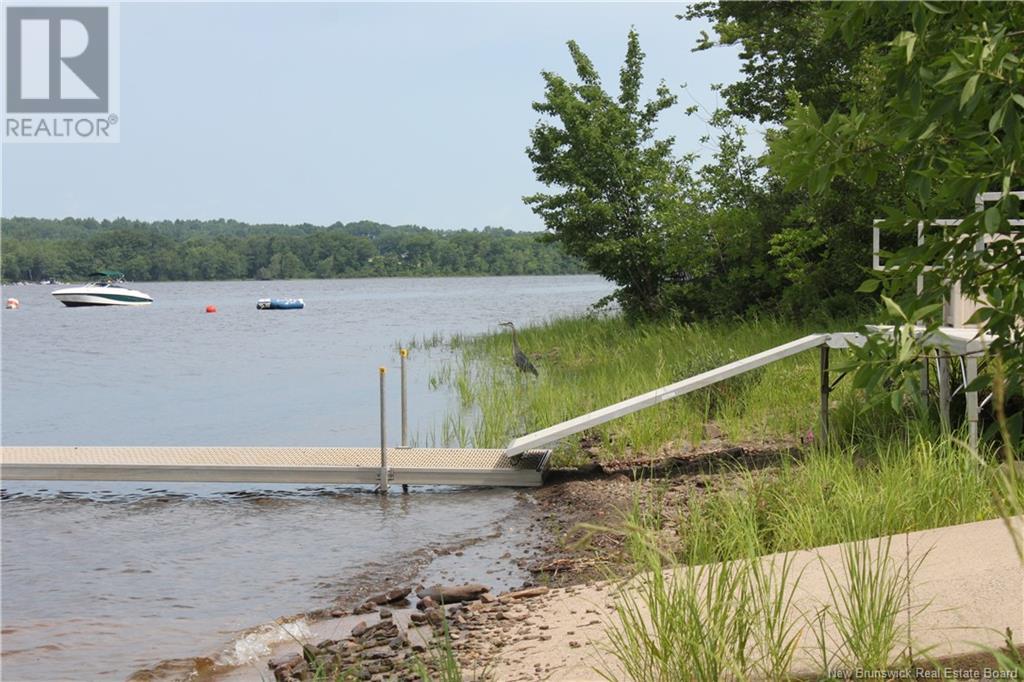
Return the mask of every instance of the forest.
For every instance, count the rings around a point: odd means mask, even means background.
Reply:
[[[558,244],[546,243],[538,234],[498,228],[438,231],[416,226],[391,226],[368,221],[326,225],[252,225],[231,220],[144,222],[124,219],[102,220],[68,218],[57,220],[15,217],[2,220],[2,275],[4,281],[79,280],[97,269],[116,268],[133,281],[267,279],[414,276],[578,274],[586,271],[579,260],[566,254]]]
[[[991,334],[987,347],[1003,406],[1017,405],[1006,432],[1022,432],[1024,386],[1024,243],[1020,202],[1024,194],[1024,3],[920,2],[897,3],[737,2],[725,0],[690,4],[678,18],[710,24],[690,50],[739,47],[741,80],[718,86],[723,105],[714,111],[697,102],[684,110],[707,124],[710,159],[691,153],[695,141],[659,136],[658,119],[678,112],[680,94],[664,81],[644,88],[644,53],[636,30],[627,35],[624,61],[611,90],[579,43],[567,42],[575,73],[542,72],[544,92],[532,106],[539,115],[527,153],[545,191],[523,198],[567,251],[618,285],[614,297],[632,322],[694,322],[775,315],[800,322],[818,316],[861,318],[894,325],[896,342],[874,334],[861,353],[855,383],[900,405],[919,394],[921,328],[933,330],[945,322],[944,302],[952,288],[981,305],[968,322]],[[766,152],[756,157],[745,148],[750,124],[762,127]],[[881,267],[873,268],[872,227],[879,229]],[[984,387],[991,377],[982,375],[972,387]]]
[[[722,105],[716,109],[679,89],[686,72],[645,74],[641,35],[632,30],[625,40],[625,59],[615,80],[606,83],[581,45],[568,41],[576,73],[542,72],[544,95],[532,104],[542,119],[532,130],[528,156],[545,191],[524,198],[554,237],[592,269],[619,284],[615,297],[633,319],[675,318],[691,321],[768,312],[802,317],[818,311],[840,316],[878,305],[880,292],[910,308],[938,301],[950,281],[962,280],[973,296],[985,289],[1021,313],[1020,280],[1024,272],[1019,244],[993,236],[1008,235],[1019,214],[1019,198],[1009,191],[1024,188],[1022,157],[1024,3],[891,3],[725,2],[691,3],[677,19],[710,25],[695,44],[681,46],[679,56],[728,46],[739,48],[741,79],[716,87]],[[701,119],[709,133],[700,140],[659,136],[659,121],[683,114]],[[886,275],[871,276],[871,227],[882,218],[883,247],[897,255]],[[956,229],[930,229],[924,248],[916,249],[917,222],[964,218]],[[752,126],[760,129],[768,152],[755,156],[746,147]],[[1000,199],[975,216],[975,196],[982,192],[998,192]],[[972,248],[981,236],[998,247],[977,255]],[[927,267],[922,297],[915,284]],[[703,158],[694,151],[714,150]]]

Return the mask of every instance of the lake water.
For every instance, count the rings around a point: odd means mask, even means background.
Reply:
[[[485,578],[499,588],[523,579],[501,548],[524,536],[524,500],[511,491],[431,489],[382,499],[359,487],[12,482],[4,485],[2,508],[2,662],[4,680],[119,679],[156,666],[166,678],[186,674],[201,654],[221,665],[242,664],[265,649],[266,640],[287,635],[273,619],[329,605],[333,599],[384,584],[434,579]],[[524,324],[584,310],[612,289],[601,277],[550,277],[326,280],[266,282],[150,283],[138,286],[156,299],[145,308],[65,308],[48,294],[57,286],[4,286],[1,297],[17,296],[23,307],[2,314],[2,442],[13,445],[378,445],[378,366],[388,366],[392,399],[389,432],[398,436],[398,345],[409,340],[496,330],[499,319]],[[410,360],[410,427],[415,442],[431,444],[454,397],[429,389],[429,375],[446,352],[413,350]],[[257,298],[304,297],[307,308],[297,311],[256,311]],[[435,556],[490,535],[458,555]]]

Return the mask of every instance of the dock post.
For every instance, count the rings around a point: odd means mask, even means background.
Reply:
[[[407,390],[407,364],[408,350],[404,348],[400,349],[401,363],[401,440],[400,448],[409,448],[408,439],[408,413]]]
[[[389,480],[387,456],[386,413],[386,384],[385,380],[386,368],[382,366],[379,368],[380,392],[380,432],[381,444],[380,467],[380,483],[378,489],[379,494],[387,494],[389,489]]]
[[[407,391],[407,364],[408,350],[404,348],[400,348],[401,364],[401,442],[399,447],[405,449],[409,449],[408,438],[408,414]],[[402,483],[402,493],[408,493],[409,488],[407,483]]]
[[[829,427],[828,423],[829,397],[830,392],[829,373],[829,345],[823,344],[820,348],[820,429],[822,441],[827,445]]]

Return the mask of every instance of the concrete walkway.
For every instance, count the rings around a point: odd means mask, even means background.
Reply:
[[[1024,644],[1024,569],[1004,520],[999,519],[892,536],[888,546],[894,567],[915,566],[906,606],[900,617],[901,640],[896,650],[904,649],[909,641],[914,652],[925,652],[933,658],[979,651],[984,646],[1002,646],[1006,627],[1012,628],[1017,644]],[[608,584],[553,590],[545,599],[531,603],[529,623],[545,625],[544,633],[551,638],[522,640],[509,644],[488,667],[498,680],[601,680],[598,669],[622,677],[621,671],[607,652],[606,626],[613,621],[614,587]],[[831,603],[828,577],[831,571],[843,576],[842,544],[762,558],[767,562],[780,562],[784,555],[792,560],[792,576],[801,575],[794,591],[793,618],[802,635],[792,671],[811,675],[821,672],[821,656],[812,624],[823,605]],[[875,552],[887,541],[875,539],[868,543]],[[1024,518],[1013,519],[1018,532],[1024,531]],[[826,631],[831,642],[837,634]]]

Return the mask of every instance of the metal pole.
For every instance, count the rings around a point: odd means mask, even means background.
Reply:
[[[401,442],[400,447],[404,448],[408,448],[408,414],[407,391],[407,364],[408,350],[404,348],[400,349],[401,361]]]
[[[401,361],[401,442],[400,447],[406,449],[409,447],[408,440],[408,416],[407,393],[407,362],[408,350],[404,348],[400,349]],[[409,487],[407,483],[402,483],[402,493],[408,493]]]
[[[972,451],[977,451],[979,434],[978,429],[979,408],[977,392],[969,390],[965,392],[966,404],[966,416],[968,421],[969,433],[969,446]],[[977,377],[977,359],[973,356],[965,356],[965,375],[964,380],[965,386],[969,386]]]
[[[922,355],[922,363],[920,381],[920,387],[922,403],[927,410],[930,394],[930,352],[926,349]]]
[[[827,444],[829,427],[828,422],[829,398],[830,391],[829,378],[829,345],[822,345],[820,349],[820,428],[822,441]]]
[[[921,397],[923,406],[927,406],[929,397],[929,392],[930,372],[929,365],[930,359],[927,349],[923,354],[920,382]],[[919,221],[917,225],[917,244],[920,246],[924,244],[924,221]],[[917,277],[916,290],[918,297],[922,296],[924,289],[924,271]]]
[[[950,403],[951,399],[950,390],[950,371],[949,360],[944,349],[941,348],[937,350],[937,379],[939,391],[939,412],[940,424],[944,433],[950,431]]]
[[[380,467],[380,484],[378,488],[378,492],[385,495],[389,489],[387,451],[386,416],[386,384],[385,380],[386,368],[382,366],[379,369],[379,374],[380,386],[379,390],[380,396],[380,432],[381,444]]]

